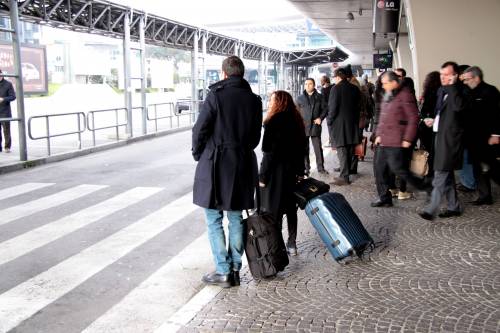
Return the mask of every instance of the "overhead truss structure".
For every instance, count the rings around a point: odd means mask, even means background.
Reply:
[[[193,50],[195,33],[200,37],[205,34],[208,54],[229,55],[235,54],[235,50],[243,48],[243,57],[247,59],[260,60],[264,59],[263,53],[267,51],[267,59],[271,62],[279,62],[283,54],[285,63],[294,62],[301,58],[300,52],[281,51],[218,34],[192,26],[132,9],[128,7],[101,0],[18,0],[19,15],[22,20],[26,21],[79,32],[93,33],[116,38],[123,38],[125,33],[124,23],[126,14],[129,16],[131,40],[139,40],[140,34],[140,21],[144,20],[145,39],[147,44],[189,50]],[[9,13],[8,0],[0,0],[0,12]],[[312,54],[305,52],[302,56],[312,59]],[[199,42],[198,49],[202,49],[201,44],[202,38],[196,38]],[[318,54],[322,52],[328,52],[323,49]]]
[[[336,62],[340,62],[344,61],[348,58],[348,54],[347,54],[338,47],[331,48],[313,49],[306,50],[294,51],[290,51],[284,54],[285,57],[284,62],[288,64],[294,64],[298,65],[305,66],[321,63]]]

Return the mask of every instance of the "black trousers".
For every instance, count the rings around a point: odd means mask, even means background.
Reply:
[[[496,155],[494,149],[496,147],[489,147],[484,149],[488,152],[480,159],[473,159],[472,163],[473,167],[474,176],[476,180],[477,184],[478,195],[478,199],[487,199],[492,197],[491,186],[491,180],[495,181],[496,183],[500,185],[500,161],[496,160]]]
[[[317,170],[320,171],[324,170],[324,159],[322,145],[320,136],[310,136],[312,137],[307,137],[308,139],[308,143],[306,146],[305,160],[305,164],[306,172],[309,173],[310,171],[310,162],[309,153],[310,155],[309,138],[310,138],[312,143],[316,158]]]
[[[392,196],[389,190],[391,183],[391,173],[397,176],[401,179],[409,183],[418,189],[423,188],[423,181],[409,173],[408,164],[405,159],[407,155],[405,148],[399,147],[389,147],[377,146],[376,150],[374,166],[377,190],[380,200],[387,202],[392,202]]]
[[[2,129],[3,131],[3,135],[5,139],[5,146],[4,144],[5,149],[10,149],[11,147],[11,137],[10,126],[10,122],[4,121],[6,122],[0,122],[0,151],[2,151]]]
[[[280,231],[282,228],[283,216],[286,215],[288,230],[288,238],[287,243],[286,241],[287,246],[296,246],[297,230],[298,225],[297,208],[295,205],[291,205],[284,209],[279,212],[275,213],[274,218],[278,222]]]
[[[354,154],[355,145],[347,145],[343,146],[337,147],[337,154],[339,161],[340,172],[339,176],[347,180],[349,175],[353,169],[354,161],[355,158],[357,163],[357,158]],[[356,166],[357,169],[357,164]]]

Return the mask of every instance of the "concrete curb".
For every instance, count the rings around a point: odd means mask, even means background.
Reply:
[[[81,150],[68,152],[35,159],[31,159],[27,161],[19,161],[8,165],[0,166],[0,174],[3,174],[46,164],[65,160],[107,150],[125,146],[134,143],[181,132],[192,129],[192,126],[187,126],[179,128],[153,133],[131,138],[117,142],[110,143],[88,148],[82,149]]]

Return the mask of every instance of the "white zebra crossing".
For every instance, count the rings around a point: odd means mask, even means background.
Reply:
[[[116,196],[110,199],[58,220],[42,226],[29,232],[8,240],[0,244],[0,265],[16,258],[74,231],[101,219],[128,206],[138,202],[160,191],[162,188],[141,187],[137,187]]]
[[[164,323],[166,319],[186,303],[198,291],[201,276],[206,272],[202,271],[204,267],[210,267],[212,260],[209,250],[208,234],[204,233],[132,291],[120,302],[95,321],[82,332],[87,333],[112,332],[130,333],[141,332],[151,332]],[[218,292],[221,288],[214,288]]]
[[[0,295],[0,332],[8,331],[33,315],[44,307],[48,305],[78,286],[92,276],[113,263],[134,249],[152,238],[198,208],[192,204],[192,193],[188,193],[170,204],[112,235],[40,274],[22,283]]]
[[[27,183],[19,185],[0,190],[0,200],[2,200],[19,195],[33,191],[39,189],[53,185],[55,184],[53,183]]]
[[[0,225],[3,225],[20,218],[25,217],[44,210],[55,207],[87,195],[107,187],[106,185],[92,185],[82,184],[84,185],[79,185],[48,196],[2,210],[0,217]]]

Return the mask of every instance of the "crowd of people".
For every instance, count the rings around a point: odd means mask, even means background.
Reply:
[[[363,76],[361,84],[348,67],[335,69],[333,85],[327,76],[322,78],[320,92],[315,89],[315,79],[305,79],[303,93],[294,100],[287,91],[276,91],[271,94],[268,112],[262,120],[262,103],[259,97],[253,94],[248,83],[243,79],[244,64],[237,56],[231,56],[224,60],[222,67],[224,80],[212,85],[199,117],[193,129],[193,156],[198,163],[194,183],[194,203],[205,209],[208,234],[216,269],[202,278],[205,283],[227,287],[239,285],[239,273],[243,251],[242,211],[254,208],[254,193],[256,189],[260,194],[259,208],[272,214],[280,228],[283,215],[287,217],[288,229],[287,252],[296,256],[297,212],[293,191],[296,183],[310,174],[309,147],[312,142],[319,176],[326,177],[338,172],[331,183],[336,186],[349,186],[357,173],[358,157],[355,151],[366,133],[371,132],[370,140],[374,151],[373,168],[378,199],[371,203],[371,207],[392,207],[394,197],[403,200],[411,197],[408,185],[419,191],[427,191],[429,198],[427,205],[419,214],[423,219],[432,220],[437,216],[444,218],[461,215],[464,209],[457,197],[457,189],[468,191],[477,190],[478,196],[473,205],[489,205],[493,203],[490,178],[500,185],[500,95],[495,87],[484,82],[482,70],[476,66],[459,66],[454,62],[447,62],[426,76],[421,96],[417,99],[413,81],[402,68],[381,73],[374,85]],[[321,135],[324,120],[328,128],[329,142],[324,146],[337,151],[339,167],[329,172],[325,168]],[[416,148],[427,151],[428,172],[425,177],[412,173],[410,167],[413,152]],[[264,129],[262,144],[263,157],[259,169],[254,149],[258,146],[262,125]],[[222,224],[224,210],[229,218],[229,244],[227,249]],[[455,183],[455,170],[461,170],[461,178],[470,181],[457,187]],[[443,196],[447,202],[446,210],[438,212]]]

